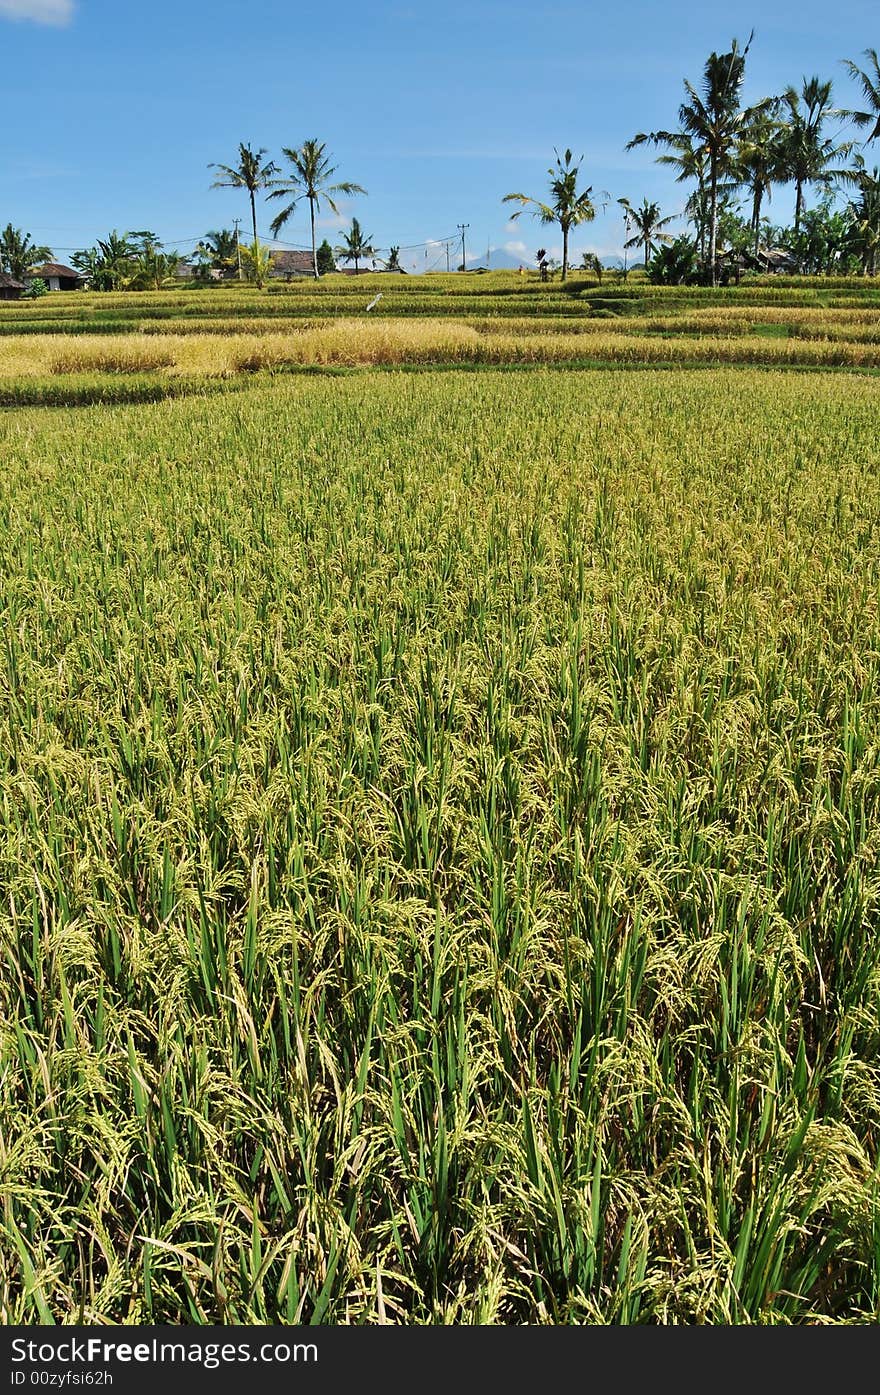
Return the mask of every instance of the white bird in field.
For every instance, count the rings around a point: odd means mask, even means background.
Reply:
[[[365,310],[369,312],[374,309],[382,297],[382,293],[380,291],[368,305]]]

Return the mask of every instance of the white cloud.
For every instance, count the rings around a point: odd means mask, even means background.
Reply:
[[[70,23],[74,14],[75,5],[74,0],[0,0],[0,17],[15,20],[28,20],[45,25],[64,26]]]
[[[351,219],[341,214],[335,215],[329,214],[325,216],[316,218],[316,230],[337,230],[348,225]]]
[[[517,255],[526,253],[527,249],[526,243],[522,241],[509,241],[503,244],[503,250],[513,255]]]

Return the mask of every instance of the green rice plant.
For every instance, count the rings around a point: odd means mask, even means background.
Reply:
[[[873,379],[783,370],[791,340],[755,346],[780,366],[637,372],[475,371],[496,336],[451,321],[429,333],[405,323],[415,351],[471,354],[470,372],[205,377],[246,346],[215,335],[171,337],[176,369],[145,376],[4,377],[23,405],[0,415],[0,719],[0,1178],[0,1312],[7,1323],[873,1323],[878,1321],[880,754],[880,507]],[[57,413],[23,403],[51,387],[120,394]],[[602,330],[599,339],[622,354],[666,341]],[[410,346],[385,322],[370,328],[372,352]],[[328,325],[326,342],[351,353],[355,331]],[[131,402],[125,390],[159,384],[167,401]]]

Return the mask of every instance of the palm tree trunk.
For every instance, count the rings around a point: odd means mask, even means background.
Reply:
[[[563,243],[563,253],[562,276],[561,275],[562,282],[566,282],[568,267],[568,239],[569,231],[567,225],[562,225]]]
[[[710,206],[710,245],[709,249],[710,267],[710,283],[713,287],[717,286],[717,268],[716,264],[717,242],[717,163],[713,155],[711,167]]]
[[[754,254],[756,258],[759,250],[760,236],[760,213],[763,190],[759,183],[754,190],[753,207],[752,228],[754,239]]]
[[[310,196],[309,200],[310,206],[311,230],[313,261],[313,271],[315,279],[319,279],[319,275],[317,263],[316,240],[315,207],[314,198]]]
[[[794,230],[795,237],[799,234],[802,211],[803,199],[803,183],[799,178],[796,182],[796,200]]]
[[[698,203],[699,221],[698,225],[699,235],[700,258],[705,262],[706,252],[706,224],[705,185],[704,176],[701,170],[698,179]]]
[[[249,190],[252,214],[253,239],[255,246],[258,241],[256,216],[255,207],[255,194],[253,189]]]
[[[645,241],[645,251],[644,262],[645,270],[647,273],[649,266],[649,256],[651,248],[651,243],[650,238],[646,236]]]

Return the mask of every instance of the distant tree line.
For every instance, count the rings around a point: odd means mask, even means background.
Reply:
[[[744,107],[742,100],[746,60],[753,36],[742,49],[734,38],[729,52],[709,54],[698,88],[686,79],[676,127],[637,134],[626,146],[628,150],[647,143],[662,150],[657,162],[675,168],[677,181],[691,185],[684,213],[695,234],[674,239],[665,229],[672,220],[646,198],[638,209],[621,198],[628,236],[624,247],[643,247],[646,269],[655,253],[654,277],[663,280],[705,279],[717,285],[721,249],[758,256],[762,237],[791,253],[802,271],[851,270],[876,274],[880,249],[880,169],[869,170],[861,153],[854,153],[857,142],[829,134],[830,123],[850,121],[870,144],[880,133],[880,65],[876,49],[865,50],[865,68],[848,59],[843,62],[860,87],[864,103],[860,110],[834,109],[831,82],[815,76]],[[592,187],[578,189],[580,166],[568,148],[551,169],[548,200],[515,191],[503,200],[522,204],[514,219],[528,206],[543,224],[558,224],[562,237],[562,279],[567,275],[570,231],[595,218]],[[792,185],[796,196],[792,228],[773,228],[761,215],[775,185]],[[819,207],[808,211],[805,202],[808,189],[820,191]],[[844,208],[833,208],[835,194],[850,191]],[[740,211],[745,195],[748,216]]]
[[[724,260],[733,257],[758,266],[762,245],[789,253],[792,263],[805,273],[841,271],[876,275],[880,266],[880,169],[868,167],[862,151],[880,136],[880,62],[875,48],[864,50],[863,64],[842,60],[862,95],[858,108],[835,108],[831,81],[815,75],[746,106],[741,100],[752,35],[742,49],[735,38],[726,52],[709,54],[698,86],[686,80],[675,126],[636,134],[625,148],[653,145],[659,163],[674,170],[676,180],[689,188],[682,216],[691,231],[674,238],[667,228],[675,219],[645,197],[639,206],[619,197],[625,223],[625,250],[641,248],[649,276],[661,282],[705,281],[715,286],[724,274]],[[359,267],[378,253],[355,217],[337,249],[317,240],[318,215],[325,207],[338,216],[340,198],[367,194],[361,185],[341,178],[324,143],[311,139],[281,150],[286,169],[269,158],[267,150],[240,143],[234,164],[211,164],[216,176],[212,187],[241,189],[248,196],[252,241],[244,247],[231,229],[209,232],[196,248],[192,265],[195,276],[241,275],[261,285],[270,271],[271,252],[259,243],[257,197],[283,202],[270,227],[275,238],[304,203],[309,212],[312,274],[317,277],[335,268],[336,258]],[[70,260],[96,290],[158,289],[176,279],[179,253],[164,248],[154,232],[113,232],[90,248],[75,251]],[[516,191],[504,196],[503,202],[521,204],[513,219],[529,210],[542,224],[559,226],[562,242],[561,279],[568,277],[570,234],[595,218],[593,186],[579,187],[582,163],[568,147],[550,168],[547,198]],[[10,223],[0,235],[0,269],[18,279],[52,254]],[[794,216],[791,226],[773,226],[764,212],[777,185],[794,189]],[[543,276],[554,269],[543,248],[537,259]],[[401,270],[397,246],[384,265],[390,270]],[[603,270],[594,253],[586,253],[583,266]],[[854,128],[850,139],[841,138],[847,121]],[[819,195],[815,206],[808,207],[809,192]]]

